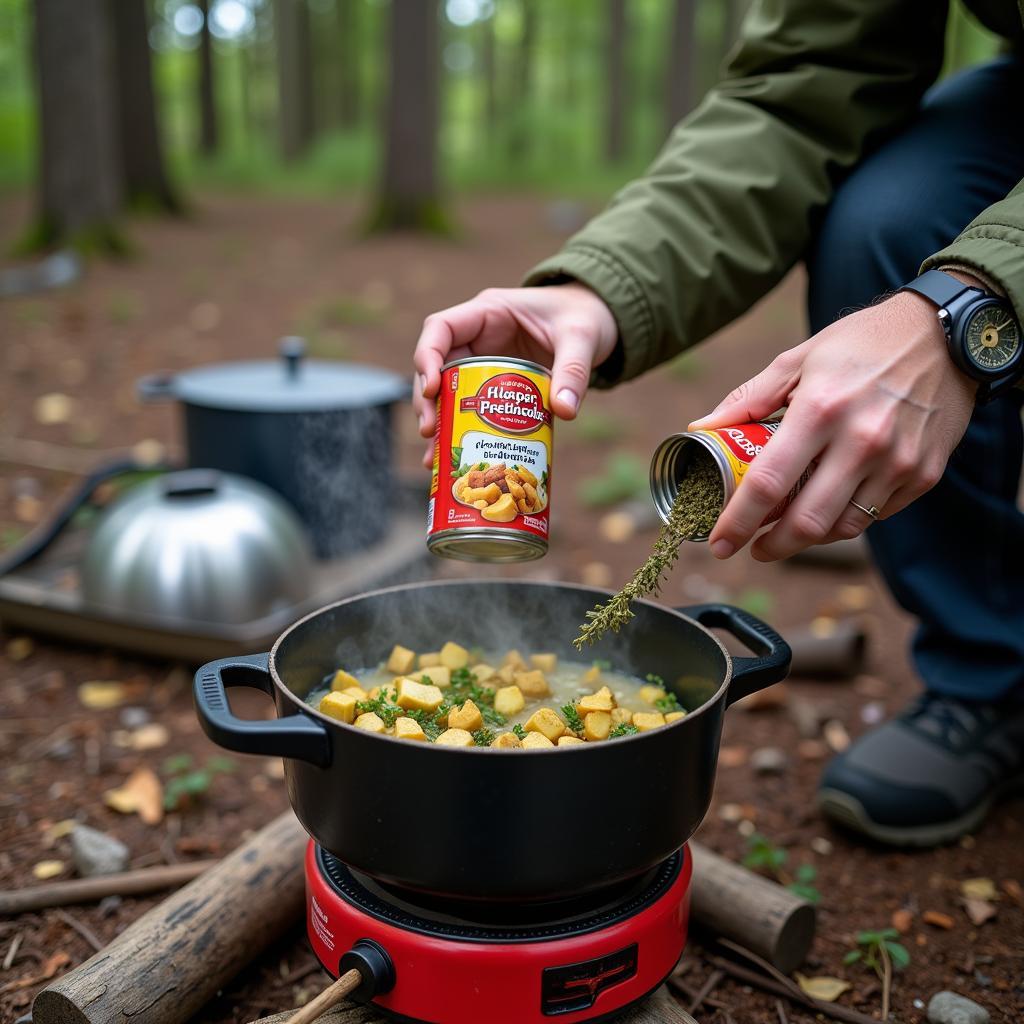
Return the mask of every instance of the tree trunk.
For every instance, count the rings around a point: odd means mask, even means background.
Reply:
[[[480,21],[481,43],[481,75],[483,79],[483,105],[482,109],[483,121],[483,134],[492,149],[498,123],[497,48],[496,42],[495,23],[496,14],[492,13],[490,17]]]
[[[359,123],[362,98],[359,51],[359,0],[336,0],[337,38],[337,49],[339,69],[338,122],[340,127],[346,130],[354,129]]]
[[[306,0],[275,0],[275,28],[277,44],[278,118],[281,155],[287,161],[294,160],[306,152],[313,138],[313,90],[309,9]]]
[[[218,120],[217,116],[214,81],[212,38],[209,28],[209,0],[198,0],[203,19],[199,50],[199,86],[198,90],[200,121],[199,150],[205,156],[211,156],[216,153],[219,143]]]
[[[673,0],[672,11],[671,41],[667,64],[667,126],[670,131],[694,106],[693,87],[696,69],[695,22],[696,0]]]
[[[536,0],[521,0],[522,25],[514,71],[513,92],[515,99],[515,109],[510,126],[509,139],[509,156],[513,161],[522,162],[529,154],[532,123],[529,107],[532,96],[534,54],[537,22]]]
[[[443,231],[446,227],[440,207],[438,164],[439,104],[439,33],[437,0],[391,0],[389,88],[385,116],[385,151],[376,209],[370,224],[372,230],[409,229]]]
[[[625,112],[627,107],[626,62],[626,41],[627,33],[626,0],[608,0],[607,71],[607,86],[606,109],[607,121],[605,147],[607,161],[611,163],[619,162],[625,154],[626,145],[625,132]]]
[[[106,0],[35,0],[35,49],[39,102],[40,147],[39,170],[39,225],[27,244],[41,246],[68,240],[105,249],[120,247],[113,224],[121,206],[123,191],[119,162],[113,86],[109,12]]]
[[[125,196],[129,204],[135,207],[180,212],[181,206],[166,174],[153,87],[146,0],[110,0],[113,31],[116,77],[116,93],[120,150]]]

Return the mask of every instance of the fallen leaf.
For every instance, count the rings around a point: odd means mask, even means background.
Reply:
[[[599,531],[602,538],[612,543],[624,543],[631,539],[636,531],[636,521],[629,515],[622,512],[612,512],[603,516],[599,522]]]
[[[168,743],[170,736],[168,729],[160,723],[151,723],[137,729],[131,733],[130,748],[136,751],[146,751],[160,748]]]
[[[34,877],[39,880],[47,880],[61,874],[65,870],[65,865],[62,860],[44,860],[37,863],[33,866],[32,872]]]
[[[88,708],[95,710],[104,710],[119,707],[128,697],[124,683],[115,681],[90,681],[81,684],[78,688],[78,696],[81,703]]]
[[[14,991],[35,986],[41,982],[50,980],[62,968],[71,963],[70,955],[62,951],[58,951],[44,961],[40,973],[32,976],[7,983],[0,987],[0,994]]]
[[[71,417],[75,402],[67,395],[60,393],[51,393],[39,397],[34,401],[33,409],[35,418],[40,424],[53,425],[67,422]]]
[[[893,912],[891,919],[891,924],[895,929],[902,934],[906,934],[911,930],[913,923],[913,914],[904,907]]]
[[[6,644],[5,651],[7,657],[13,661],[21,661],[26,659],[34,652],[34,642],[30,637],[14,637]]]
[[[990,878],[984,877],[965,879],[960,885],[961,894],[968,900],[993,901],[998,899],[998,894],[995,884]]]
[[[146,824],[153,825],[157,824],[163,819],[163,788],[157,776],[148,768],[140,768],[131,774],[120,788],[109,790],[104,793],[104,802],[113,809],[124,814],[137,813]]]
[[[55,841],[68,835],[74,830],[78,823],[75,819],[64,819],[55,823],[48,825],[44,832],[44,841],[48,846],[52,846]]]
[[[722,766],[727,768],[740,767],[746,763],[748,756],[748,751],[746,747],[740,746],[725,746],[720,749],[718,763]]]
[[[932,926],[946,930],[952,930],[955,923],[952,917],[944,913],[932,910],[927,910],[922,915],[922,921]]]
[[[829,747],[836,753],[840,753],[846,750],[850,745],[851,741],[848,733],[843,723],[836,719],[834,719],[825,723],[823,730],[825,740]]]
[[[1008,879],[1001,883],[1002,890],[1015,902],[1020,906],[1024,906],[1024,890],[1016,880]]]
[[[972,924],[976,926],[980,926],[997,915],[997,907],[993,904],[985,900],[969,898],[965,898],[963,902],[966,913]]]
[[[808,977],[796,971],[794,976],[801,990],[812,998],[828,1002],[833,1002],[841,995],[851,987],[849,982],[835,977],[827,976]]]

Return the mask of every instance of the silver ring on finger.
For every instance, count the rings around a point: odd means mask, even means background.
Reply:
[[[850,499],[849,504],[853,506],[867,515],[875,522],[879,519],[881,512],[874,504],[869,507],[866,507],[854,500]]]

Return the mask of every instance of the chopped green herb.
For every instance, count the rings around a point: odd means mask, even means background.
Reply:
[[[527,735],[525,728],[519,723],[515,723],[512,727],[512,731],[520,740],[524,740]]]
[[[475,745],[479,747],[489,747],[495,738],[493,731],[485,727],[475,731],[472,734]]]
[[[609,737],[611,739],[633,735],[639,733],[639,729],[635,725],[624,723],[619,723],[610,730]]]
[[[413,709],[406,711],[406,716],[411,718],[419,723],[429,741],[434,742],[444,729],[437,720],[439,712],[430,712],[423,709]]]
[[[568,703],[561,708],[563,714],[570,729],[576,732],[582,732],[584,727],[583,722],[574,704]]]
[[[395,702],[397,698],[397,691],[382,688],[378,697],[357,702],[356,707],[359,713],[376,713],[388,728],[392,727],[398,717],[407,716],[407,710],[401,707]]]
[[[664,688],[665,685],[664,680],[661,676],[654,673],[648,673],[645,678],[648,683],[654,685]]]
[[[654,706],[660,711],[665,714],[676,712],[685,712],[685,708],[681,704],[675,694],[670,692],[663,697],[659,698],[654,702]]]

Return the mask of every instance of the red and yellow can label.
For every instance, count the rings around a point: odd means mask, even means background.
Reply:
[[[444,370],[438,398],[433,470],[428,509],[428,534],[461,529],[489,529],[522,531],[546,540],[548,534],[551,472],[552,417],[549,399],[549,374],[541,367],[512,360],[471,359],[450,365]]]

